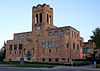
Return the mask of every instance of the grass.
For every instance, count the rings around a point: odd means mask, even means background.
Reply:
[[[41,64],[14,64],[9,66],[14,67],[25,67],[38,68],[50,68],[55,67],[55,65],[51,65]]]
[[[71,64],[65,64],[51,63],[43,63],[29,62],[25,62],[24,64],[20,64],[20,62],[0,62],[0,64],[4,64],[4,66],[11,67],[25,67],[38,68],[51,68],[57,66],[71,66]],[[74,64],[72,65],[77,66],[87,65],[89,63],[82,61],[74,61]]]
[[[56,66],[58,65],[50,64],[45,64],[41,63],[43,64],[37,63],[27,63],[21,64],[18,62],[0,62],[0,64],[3,64],[5,68],[6,67],[24,67],[37,68],[51,68]]]

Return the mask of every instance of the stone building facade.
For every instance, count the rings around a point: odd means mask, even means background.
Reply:
[[[30,50],[32,52],[32,56],[31,61],[34,62],[44,62],[49,63],[47,62],[52,63],[67,63],[73,60],[74,59],[79,59],[80,57],[80,50],[82,47],[83,39],[84,38],[80,37],[80,32],[74,28],[70,26],[58,27],[54,26],[53,23],[53,8],[52,8],[48,5],[44,4],[42,5],[38,4],[40,5],[34,6],[32,8],[32,30],[31,32],[27,32],[14,34],[14,39],[12,40],[8,40],[7,42],[7,46],[6,51],[7,49],[6,55],[6,59],[4,60],[9,61],[18,61],[22,58],[24,58],[24,60],[28,60],[27,59],[25,54],[27,50]]]

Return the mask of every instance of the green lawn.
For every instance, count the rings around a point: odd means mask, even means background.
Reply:
[[[51,68],[57,66],[55,65],[43,64],[14,64],[10,66],[13,67],[26,67],[39,68]]]
[[[25,67],[38,68],[51,68],[56,66],[58,65],[50,64],[45,64],[33,63],[27,63],[21,64],[18,62],[0,62],[0,64],[2,64],[6,67]]]
[[[51,68],[56,66],[71,66],[71,64],[57,64],[57,63],[35,63],[35,62],[24,62],[24,64],[20,64],[20,62],[0,62],[0,64],[3,64],[5,67],[31,67],[31,68]],[[82,66],[82,65],[86,65],[89,64],[89,63],[83,61],[74,61],[74,64],[73,64],[74,66]],[[2,66],[2,65],[1,66]]]

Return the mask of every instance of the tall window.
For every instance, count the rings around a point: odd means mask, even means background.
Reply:
[[[73,47],[75,50],[75,43],[73,43]]]
[[[20,40],[20,36],[19,37],[18,35],[17,40]]]
[[[60,47],[60,41],[58,40],[56,41],[55,42],[55,47],[58,48]]]
[[[70,47],[69,46],[69,44],[67,40],[66,42],[66,48]]]
[[[17,44],[14,45],[14,50],[17,50]]]
[[[36,25],[38,22],[38,14],[36,14],[35,21]]]
[[[72,30],[72,39],[74,36],[74,32]]]
[[[48,47],[51,48],[53,47],[53,42],[49,41],[51,42],[48,42]]]
[[[12,50],[12,47],[14,46],[10,45],[9,48],[9,50]]]
[[[49,49],[50,54],[51,53],[51,49]]]
[[[51,24],[51,16],[49,16],[49,24]]]
[[[42,42],[42,48],[46,48],[46,42]]]
[[[42,23],[42,13],[40,13],[40,23]]]
[[[51,60],[53,59],[49,58],[49,62],[53,61]]]
[[[47,24],[49,21],[49,17],[47,13]]]
[[[22,44],[19,44],[19,49],[22,49]]]
[[[79,45],[77,45],[77,50],[79,50]]]
[[[22,35],[22,39],[24,39],[24,35]]]
[[[76,32],[74,32],[74,37],[76,40]]]

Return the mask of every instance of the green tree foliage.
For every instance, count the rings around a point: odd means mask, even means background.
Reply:
[[[97,50],[98,49],[100,49],[100,28],[96,28],[93,32],[93,36],[91,36],[91,40],[94,42],[95,42]]]
[[[2,60],[5,59],[5,50],[3,51],[0,50],[0,61],[4,61]]]
[[[29,50],[28,49],[26,56],[28,61],[29,60],[30,61],[32,57],[32,52]]]

